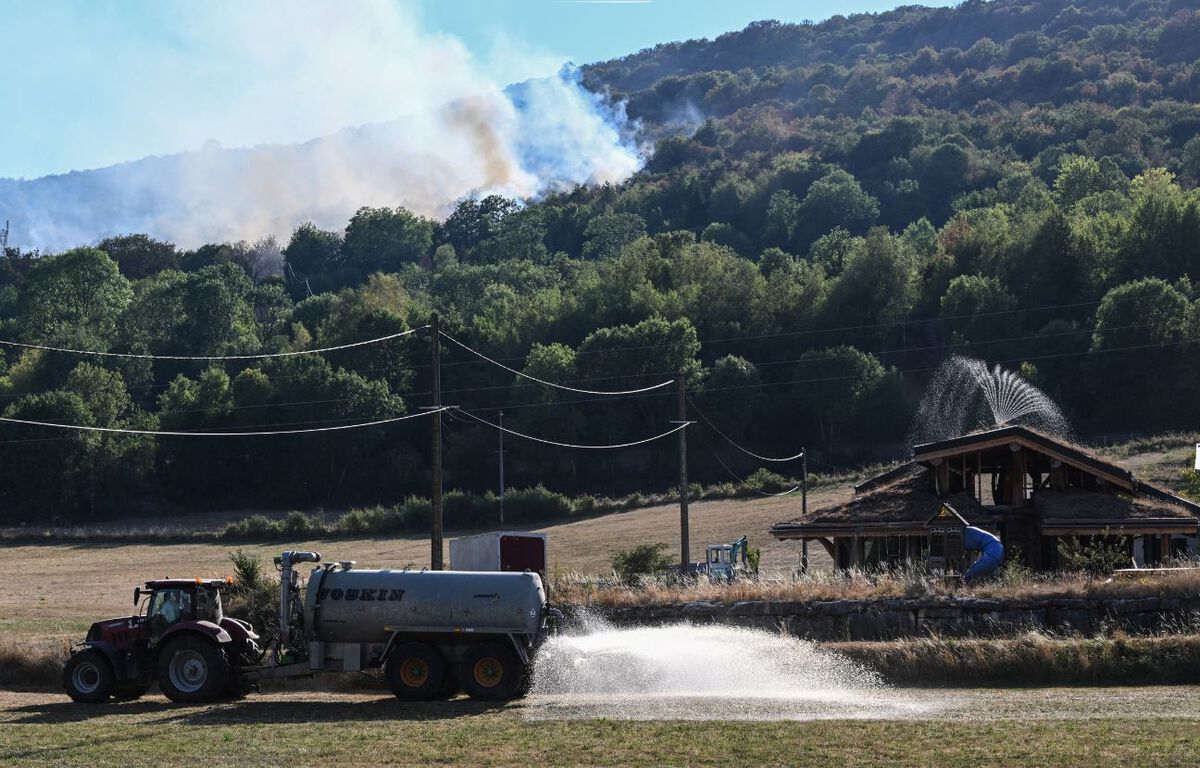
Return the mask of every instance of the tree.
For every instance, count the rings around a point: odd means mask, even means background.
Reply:
[[[878,201],[864,190],[855,178],[845,171],[837,169],[814,182],[801,203],[799,210],[799,220],[791,239],[794,252],[805,252],[816,238],[838,226],[843,227],[852,233],[863,233],[875,222],[879,215]]]
[[[951,326],[967,340],[976,341],[1003,338],[1005,329],[1014,327],[1007,317],[998,315],[1017,306],[1015,299],[996,278],[977,275],[960,275],[952,279],[940,302],[941,316],[951,319]]]
[[[105,252],[116,262],[122,275],[131,280],[141,279],[165,270],[178,268],[179,254],[174,244],[154,239],[144,234],[129,234],[104,239],[97,245],[97,249]]]
[[[28,279],[20,295],[18,307],[25,341],[99,351],[108,350],[115,333],[118,318],[132,298],[132,291],[128,280],[120,274],[117,264],[103,250],[80,248],[55,256],[43,258],[30,271]]]
[[[1107,293],[1098,308],[1087,369],[1087,383],[1097,402],[1099,414],[1115,428],[1166,429],[1195,413],[1193,383],[1181,365],[1190,352],[1180,344],[1187,336],[1192,304],[1181,292],[1161,279],[1146,278],[1117,286]]]
[[[499,195],[489,195],[481,199],[467,198],[461,201],[454,211],[438,229],[438,242],[452,244],[456,252],[463,261],[474,261],[476,247],[495,235],[499,230],[501,224],[507,216],[517,210],[517,204],[512,200]]]
[[[843,272],[834,283],[825,305],[831,317],[829,321],[841,325],[860,325],[893,322],[904,319],[915,302],[917,273],[910,257],[899,248],[895,238],[882,228],[875,228],[869,233],[861,248],[852,253]]]
[[[395,209],[363,207],[358,210],[347,226],[342,247],[346,265],[355,269],[363,276],[374,271],[397,272],[406,264],[416,264],[427,258],[432,251],[434,223],[401,207]]]
[[[316,275],[321,275],[335,272],[344,265],[342,250],[342,238],[339,233],[322,230],[310,222],[305,222],[294,231],[287,245],[283,250],[285,262],[285,274],[302,281]]]
[[[593,218],[584,229],[583,257],[587,259],[598,260],[614,257],[626,246],[646,233],[646,225],[642,217],[631,213],[606,213]]]
[[[800,357],[792,377],[797,383],[794,390],[803,411],[818,425],[822,443],[832,448],[840,439],[842,430],[867,402],[886,377],[887,371],[878,359],[851,346],[840,345],[832,348],[807,351]]]

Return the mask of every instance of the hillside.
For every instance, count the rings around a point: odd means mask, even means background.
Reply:
[[[722,434],[759,455],[790,456],[807,445],[812,472],[901,456],[914,407],[931,373],[948,354],[965,354],[1017,370],[1056,399],[1083,439],[1200,427],[1195,346],[1200,336],[1200,135],[1200,3],[993,1],[946,9],[907,8],[801,26],[762,22],[713,40],[672,43],[583,69],[584,82],[638,125],[649,156],[644,169],[620,183],[584,185],[521,203],[496,196],[466,199],[441,221],[405,209],[361,208],[343,229],[301,225],[282,249],[271,242],[208,244],[192,250],[136,234],[52,256],[8,248],[0,272],[0,340],[97,352],[168,355],[219,355],[301,351],[424,328],[435,309],[451,337],[539,380],[568,384],[586,393],[550,390],[443,342],[443,401],[465,409],[446,416],[446,486],[479,492],[496,486],[497,433],[471,415],[538,437],[571,444],[622,444],[668,431],[676,417],[674,393],[663,389],[606,399],[596,391],[641,389],[684,372],[689,386],[691,479],[710,484],[748,475],[762,463],[730,446]],[[198,509],[253,505],[320,507],[393,501],[428,488],[427,424],[418,420],[355,432],[241,441],[66,434],[35,426],[6,425],[0,451],[0,516],[36,522],[110,516],[164,499]],[[35,421],[182,431],[347,424],[417,412],[430,402],[429,345],[424,330],[400,339],[326,354],[216,363],[94,357],[8,345],[0,369],[5,416]],[[610,495],[668,488],[678,473],[673,439],[615,451],[570,450],[511,438],[505,443],[507,484]],[[282,258],[284,278],[263,267]]]

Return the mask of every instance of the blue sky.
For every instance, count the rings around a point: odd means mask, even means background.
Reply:
[[[0,0],[5,26],[4,44],[0,46],[0,104],[0,177],[33,177],[112,164],[149,155],[196,149],[213,140],[226,147],[305,140],[354,124],[384,120],[430,108],[443,98],[552,72],[567,60],[582,63],[619,56],[661,42],[719,35],[758,19],[821,20],[835,13],[887,10],[895,0],[810,1],[748,0],[357,0],[339,3],[305,0],[275,3],[221,0]]]

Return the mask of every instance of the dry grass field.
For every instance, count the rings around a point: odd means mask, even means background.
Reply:
[[[207,706],[180,708],[155,695],[137,702],[90,707],[74,705],[61,696],[36,693],[0,693],[0,766],[110,766],[203,764],[207,766],[366,765],[664,765],[837,766],[847,768],[870,765],[963,767],[1014,765],[1112,767],[1133,765],[1194,766],[1200,747],[1200,688],[1175,687],[1138,689],[967,690],[924,692],[914,715],[902,719],[793,721],[771,718],[769,701],[755,703],[765,715],[761,721],[695,720],[644,721],[634,718],[573,719],[569,712],[559,716],[534,697],[511,705],[489,706],[462,700],[417,705],[400,703],[389,696],[337,693],[271,694]]]
[[[9,545],[0,559],[0,633],[51,637],[81,634],[94,619],[132,612],[132,588],[146,579],[166,577],[221,576],[231,572],[227,553],[236,546],[223,543],[153,544],[68,544]],[[550,573],[605,573],[615,552],[642,543],[665,542],[673,553],[678,545],[678,506],[665,505],[610,514],[536,529],[549,535]],[[799,499],[794,497],[698,502],[690,506],[692,553],[698,559],[707,543],[728,542],[747,534],[752,545],[763,549],[762,567],[765,572],[790,572],[798,563],[799,546],[792,542],[777,542],[769,536],[770,525],[799,515]],[[429,561],[428,539],[407,537],[243,544],[239,547],[267,561],[284,549],[313,549],[331,558],[356,560],[362,567],[420,567]],[[810,505],[830,504],[847,497],[850,489],[841,487],[810,494]],[[815,567],[829,564],[824,550],[816,546],[809,552]],[[451,528],[447,536],[460,535]]]

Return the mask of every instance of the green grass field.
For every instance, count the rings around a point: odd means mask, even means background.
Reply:
[[[548,720],[529,716],[536,702],[490,707],[465,700],[413,706],[375,695],[304,692],[279,693],[205,707],[177,707],[156,696],[135,703],[94,707],[75,706],[59,695],[0,693],[0,764],[25,766],[188,765],[220,766],[301,765],[674,765],[965,766],[1000,765],[1075,766],[1194,766],[1200,750],[1200,688],[1166,687],[1130,689],[1025,689],[924,694],[955,698],[955,705],[926,719],[733,722],[722,721]]]

